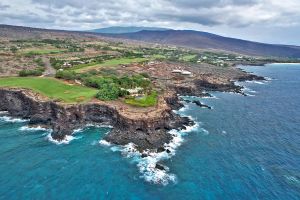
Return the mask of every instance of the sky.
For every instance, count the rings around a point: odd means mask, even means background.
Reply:
[[[219,34],[219,35],[256,41],[268,43],[289,44],[300,45],[300,0],[147,0],[59,0],[0,0],[0,24],[7,24],[54,29],[75,30],[87,30],[112,26],[139,26],[162,27],[176,29],[183,29],[204,31]]]

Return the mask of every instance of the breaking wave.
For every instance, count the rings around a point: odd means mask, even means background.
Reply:
[[[51,130],[40,126],[34,127],[27,126],[23,126],[18,129],[21,131],[48,131]]]
[[[260,84],[261,85],[266,84],[266,81],[246,81],[247,83],[251,83]]]
[[[187,126],[185,130],[172,130],[169,132],[173,137],[170,143],[164,145],[164,151],[160,152],[155,152],[148,150],[141,153],[137,150],[136,146],[132,143],[122,146],[113,145],[105,140],[100,140],[99,143],[104,146],[110,146],[110,149],[114,152],[120,152],[125,157],[131,159],[132,162],[136,164],[141,174],[140,178],[142,178],[146,181],[150,183],[157,184],[166,185],[170,183],[177,183],[177,178],[175,174],[171,173],[169,168],[161,163],[163,161],[169,159],[176,154],[176,149],[184,142],[184,138],[183,138],[186,134],[190,132],[198,129],[199,125],[197,122],[194,126]]]
[[[113,145],[109,142],[105,140],[100,140],[99,143],[100,144],[104,146],[110,146]]]
[[[51,137],[51,132],[47,135],[47,139],[51,142],[59,145],[64,144],[69,144],[71,141],[80,139],[84,136],[75,136],[75,134],[83,132],[85,129],[85,128],[89,127],[106,128],[112,128],[112,126],[106,125],[102,125],[88,124],[83,128],[75,129],[72,134],[73,135],[68,135],[62,140],[61,141],[53,139],[52,135]],[[108,142],[107,142],[104,140],[103,142],[99,142],[99,143],[103,145],[106,144],[108,147]],[[92,142],[92,145],[95,145],[97,142]],[[103,134],[107,134],[111,131],[107,131],[106,133]]]
[[[91,124],[86,124],[85,128],[86,127],[91,127],[104,128],[113,128],[113,126],[109,125],[105,125]]]
[[[82,138],[80,137],[76,137],[72,135],[70,135],[64,136],[66,137],[62,140],[61,141],[53,139],[53,137],[52,137],[50,132],[47,136],[47,139],[51,142],[58,145],[65,144],[69,144],[71,141]]]
[[[18,118],[14,118],[9,116],[0,116],[0,121],[10,122],[14,123],[12,122],[17,122],[21,123],[22,122],[26,122],[30,120]]]

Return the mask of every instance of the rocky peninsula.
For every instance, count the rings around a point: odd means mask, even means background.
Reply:
[[[113,127],[110,133],[103,139],[114,144],[123,145],[130,143],[134,143],[139,150],[152,149],[158,149],[163,147],[165,143],[169,143],[172,139],[172,135],[168,133],[171,129],[183,129],[194,124],[188,117],[182,117],[172,111],[183,107],[179,95],[202,96],[208,95],[206,91],[222,91],[242,93],[242,87],[234,84],[234,81],[257,80],[264,80],[264,78],[235,69],[234,77],[217,77],[213,74],[205,76],[201,75],[193,78],[191,82],[183,84],[172,84],[168,85],[168,89],[159,98],[156,106],[149,108],[133,109],[129,106],[126,106],[116,101],[101,101],[94,99],[90,102],[78,104],[67,104],[51,100],[28,89],[12,88],[0,88],[0,111],[7,111],[11,116],[29,119],[30,126],[45,126],[52,129],[51,135],[53,139],[60,141],[64,139],[67,135],[73,134],[74,130],[86,126],[87,124],[104,125],[108,125]],[[203,105],[199,102],[195,102],[198,106]]]

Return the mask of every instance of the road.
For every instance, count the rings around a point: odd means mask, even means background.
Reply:
[[[43,76],[55,76],[56,72],[56,71],[51,65],[49,58],[48,58],[44,56],[42,58],[43,63],[44,61],[45,67],[46,68],[43,74]]]

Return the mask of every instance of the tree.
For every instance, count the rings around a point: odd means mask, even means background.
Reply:
[[[18,50],[18,48],[14,46],[13,45],[10,49],[10,50],[12,53],[16,53]]]
[[[114,84],[105,84],[103,85],[102,85],[100,90],[99,91],[96,95],[96,99],[97,97],[98,99],[106,101],[107,100],[113,100],[117,99],[120,95],[120,89]]]

